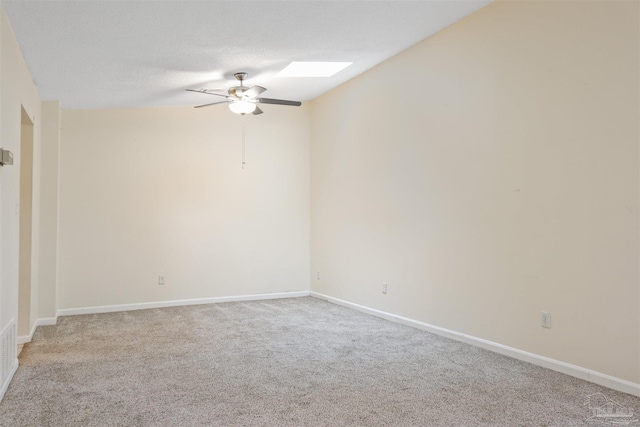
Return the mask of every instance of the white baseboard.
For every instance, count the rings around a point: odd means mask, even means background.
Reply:
[[[81,308],[61,309],[57,311],[57,316],[63,316],[104,313],[147,309],[169,307],[206,304],[229,302],[250,301],[289,298],[305,297],[310,295],[310,291],[294,291],[289,292],[261,294],[234,296],[205,298],[178,300],[154,302],[117,305],[86,307]]]
[[[388,320],[430,332],[435,334],[466,343],[523,361],[559,372],[622,392],[640,397],[640,384],[635,383],[560,361],[493,342],[404,317],[363,306],[315,292],[310,292],[310,296]]]
[[[55,325],[57,322],[57,317],[53,317],[49,318],[43,318],[37,319],[32,328],[29,335],[17,336],[17,344],[22,345],[31,342],[36,329],[40,326],[44,326]]]
[[[310,296],[388,320],[430,332],[435,334],[466,343],[533,364],[556,371],[606,387],[640,397],[640,384],[635,383],[581,367],[490,341],[397,315],[364,306],[315,292],[303,291],[220,297],[116,305],[63,309],[57,311],[57,316],[62,316],[116,312],[168,307],[218,303],[304,297]],[[47,325],[55,325],[58,317],[38,319],[35,323],[29,336],[18,336],[17,341],[19,345],[30,342],[37,327]],[[9,383],[5,383],[0,394],[0,400]],[[13,372],[17,369],[17,360]]]
[[[56,325],[57,323],[57,316],[55,317],[45,318],[41,318],[37,320],[37,326],[49,326]]]
[[[17,336],[17,344],[22,345],[31,342],[34,334],[37,327],[41,326],[56,325],[59,316],[106,313],[113,312],[138,310],[156,308],[214,303],[240,301],[248,301],[274,299],[302,297],[311,295],[309,291],[298,291],[294,292],[288,292],[250,295],[221,297],[205,298],[156,302],[118,305],[90,307],[57,310],[56,317],[37,319],[28,335]]]

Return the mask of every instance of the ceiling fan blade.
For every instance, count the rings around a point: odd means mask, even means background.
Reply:
[[[248,96],[250,98],[254,98],[263,92],[266,91],[266,88],[259,86],[256,85],[244,91],[243,94],[244,95]]]
[[[186,91],[189,91],[199,93],[207,94],[212,95],[225,97],[225,98],[229,95],[225,95],[211,92],[206,91],[206,89],[195,90],[193,89],[186,89]]]
[[[225,104],[229,102],[227,101],[219,101],[217,102],[216,102],[200,105],[193,107],[196,108],[200,108],[209,106],[219,104]]]
[[[265,98],[256,98],[257,103],[272,104],[284,105],[293,106],[300,106],[301,102],[297,101],[293,101],[277,99]]]
[[[256,108],[253,112],[252,114],[254,115],[258,115],[263,113],[263,112],[260,108],[256,106]]]

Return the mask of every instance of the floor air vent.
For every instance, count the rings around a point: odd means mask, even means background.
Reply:
[[[15,321],[12,321],[3,329],[0,335],[0,400],[1,400],[17,367],[16,348],[16,339],[17,333]]]

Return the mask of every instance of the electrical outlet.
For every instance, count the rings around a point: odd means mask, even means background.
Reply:
[[[317,271],[317,280],[320,280],[320,273],[321,272]]]
[[[541,326],[547,328],[551,328],[551,317],[550,313],[546,312],[541,312]]]
[[[164,285],[165,283],[165,277],[164,275],[160,275],[159,277],[158,275],[158,285]]]
[[[383,282],[382,288],[382,292],[383,294],[387,294],[387,283],[385,282]]]

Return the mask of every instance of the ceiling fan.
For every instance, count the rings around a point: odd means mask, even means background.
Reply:
[[[234,73],[234,77],[240,82],[240,86],[234,86],[228,89],[228,95],[222,94],[206,89],[195,90],[193,89],[185,89],[189,91],[227,98],[225,100],[196,106],[193,108],[200,108],[218,104],[228,104],[231,111],[235,113],[244,115],[250,113],[254,115],[262,114],[264,112],[255,104],[272,104],[292,106],[300,106],[302,102],[268,98],[260,98],[257,96],[268,89],[260,86],[244,87],[243,82],[248,74],[244,72]]]

